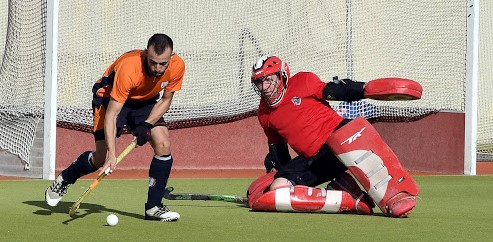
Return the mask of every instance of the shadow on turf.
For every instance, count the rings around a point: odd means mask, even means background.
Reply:
[[[139,219],[144,219],[144,215],[126,212],[119,210],[111,209],[101,205],[89,203],[82,203],[78,211],[74,217],[69,217],[68,212],[73,203],[69,202],[64,202],[62,201],[55,207],[48,206],[45,201],[26,201],[22,203],[41,208],[36,211],[32,212],[37,215],[44,216],[51,215],[55,213],[66,214],[68,219],[62,222],[62,224],[67,224],[72,221],[81,218],[88,216],[95,213],[113,213],[119,215],[131,217]],[[237,207],[248,208],[245,204],[236,204],[236,206],[229,206],[218,204],[214,204],[211,202],[206,201],[204,202],[210,204],[199,204],[192,202],[194,204],[174,204],[173,207],[210,207],[233,208]],[[377,212],[370,216],[383,217],[387,217],[381,213]],[[317,212],[312,214],[318,214]],[[356,215],[355,213],[350,215]],[[367,216],[369,215],[361,215],[363,216]]]
[[[215,204],[215,205],[210,204],[204,205],[198,205],[194,203],[195,204],[174,204],[171,206],[176,207],[204,207],[211,208],[209,207],[220,208],[225,208],[230,209],[239,207],[244,208],[251,209],[245,204],[235,204],[238,206],[233,207],[231,206]],[[316,214],[322,214],[324,213],[312,212],[277,212],[257,211],[249,210],[250,212],[259,213],[295,213]],[[379,212],[375,212],[375,209],[372,215],[360,215],[363,216],[364,216],[386,217],[387,218],[389,216],[385,216],[383,213]],[[350,215],[361,216],[357,214],[355,214],[349,213],[345,213],[345,214]],[[206,203],[209,201],[205,201]],[[332,213],[328,213],[326,214],[330,214]],[[402,218],[406,218],[408,217],[404,217]]]
[[[72,221],[95,213],[113,213],[119,215],[137,218],[140,219],[144,219],[144,215],[126,212],[119,210],[111,209],[101,205],[89,203],[82,203],[78,211],[74,217],[69,217],[68,212],[73,203],[71,202],[60,202],[56,207],[52,207],[48,205],[45,201],[26,201],[22,203],[41,208],[36,211],[32,212],[37,215],[44,216],[51,215],[55,213],[66,214],[69,219],[61,223],[66,224]]]
[[[213,204],[209,202],[209,204],[205,205],[204,204],[200,205],[195,204],[174,204],[171,206],[176,207],[209,207],[226,208],[234,208],[238,207],[245,208],[250,208],[246,205],[240,204],[236,204],[236,206],[229,206],[225,204]]]

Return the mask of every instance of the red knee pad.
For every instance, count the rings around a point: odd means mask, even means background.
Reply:
[[[248,200],[248,204],[251,209],[252,205],[252,202],[256,200],[263,194],[267,191],[269,187],[274,180],[274,177],[277,172],[278,171],[274,171],[266,174],[258,178],[250,184],[247,193]]]
[[[350,122],[332,134],[328,140],[327,143],[342,163],[346,166],[353,176],[357,179],[384,214],[390,216],[397,217],[409,212],[413,208],[416,203],[414,197],[419,193],[419,189],[416,183],[408,173],[401,165],[396,156],[369,122],[360,117]],[[393,209],[395,201],[400,203],[398,211]],[[400,197],[397,201],[394,197]],[[403,211],[409,208],[408,211]],[[405,196],[409,198],[402,198]]]

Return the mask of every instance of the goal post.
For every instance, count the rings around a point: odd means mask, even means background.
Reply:
[[[479,64],[492,56],[478,55],[478,46],[493,48],[478,42],[484,21],[493,21],[493,17],[483,15],[479,25],[479,12],[483,5],[490,9],[493,4],[483,1],[480,9],[479,0],[456,0],[433,2],[419,0],[410,2],[386,0],[377,2],[360,0],[317,1],[285,1],[279,0],[257,1],[221,1],[207,0],[185,1],[110,1],[8,0],[0,3],[0,35],[5,38],[0,69],[0,175],[10,175],[5,167],[19,166],[18,176],[34,176],[31,172],[42,170],[37,177],[54,180],[56,160],[56,127],[90,132],[92,123],[91,87],[109,64],[126,51],[145,48],[146,41],[153,33],[162,32],[171,36],[175,42],[175,50],[186,62],[187,68],[182,90],[176,94],[171,107],[165,118],[171,129],[214,124],[234,121],[255,115],[259,98],[250,86],[250,67],[260,55],[276,54],[289,63],[292,74],[301,71],[312,71],[328,82],[335,76],[363,81],[392,76],[416,80],[424,87],[422,100],[408,102],[387,102],[368,100],[357,102],[331,102],[331,106],[342,116],[349,117],[356,115],[388,121],[413,121],[437,112],[465,113],[464,174],[475,175],[477,148],[482,154],[493,155],[493,101],[489,99],[489,92],[481,90],[481,86],[492,81],[482,73],[488,71]],[[38,161],[32,160],[40,156],[42,160],[41,168],[37,168]]]
[[[476,143],[477,139],[478,101],[478,83],[479,79],[478,75],[479,71],[478,69],[479,28],[479,0],[474,0],[469,3],[467,14],[467,43],[466,66],[465,105],[465,125],[466,129],[465,134],[465,141],[464,174],[469,175],[476,175],[476,149],[477,151]]]
[[[46,32],[46,61],[44,81],[45,87],[44,133],[43,160],[43,166],[42,179],[55,180],[56,140],[56,130],[57,96],[57,81],[52,81],[57,79],[57,61],[58,53],[57,49],[58,37],[58,0],[47,1]]]

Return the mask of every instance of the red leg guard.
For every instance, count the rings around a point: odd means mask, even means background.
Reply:
[[[254,181],[251,184],[248,189],[247,194],[248,200],[248,204],[251,209],[252,206],[252,202],[256,200],[263,194],[267,191],[269,187],[274,180],[274,177],[277,172],[278,171],[274,171],[266,174],[258,178]]]
[[[400,217],[410,213],[416,204],[415,196],[419,193],[419,189],[416,183],[401,165],[396,156],[371,125],[363,118],[357,118],[332,134],[327,143],[341,161],[361,184],[385,215],[393,217]]]
[[[371,214],[371,209],[367,207],[358,209],[355,206],[357,201],[347,192],[343,191],[327,190],[323,188],[315,188],[299,185],[295,186],[288,186],[269,191],[263,194],[250,204],[253,211],[268,211],[291,212],[309,212],[332,213],[348,213]]]

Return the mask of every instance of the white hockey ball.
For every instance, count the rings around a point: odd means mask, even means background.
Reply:
[[[107,216],[106,221],[109,226],[116,226],[118,223],[118,218],[115,214],[111,214]]]

